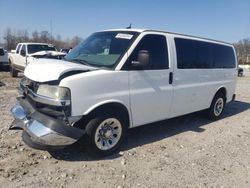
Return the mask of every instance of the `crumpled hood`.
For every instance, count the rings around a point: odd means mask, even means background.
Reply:
[[[50,59],[38,59],[33,63],[28,64],[26,68],[25,67],[24,75],[28,78],[34,81],[39,82],[45,82],[57,80],[59,79],[59,77],[66,73],[73,71],[81,71],[85,72],[86,71],[97,70],[97,68],[79,64],[73,63],[67,61]]]
[[[38,57],[41,56],[39,57],[48,56],[65,56],[66,54],[66,53],[54,51],[38,51],[40,52],[36,52],[34,53],[29,55],[29,56],[34,57]]]

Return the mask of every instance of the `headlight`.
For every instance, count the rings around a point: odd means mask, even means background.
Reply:
[[[37,92],[38,95],[40,95],[51,98],[63,100],[70,100],[70,90],[68,88],[56,86],[51,85],[47,85],[43,84],[44,85],[39,85]]]

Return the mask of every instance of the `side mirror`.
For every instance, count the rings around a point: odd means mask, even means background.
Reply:
[[[148,65],[149,64],[150,56],[149,52],[146,50],[141,50],[138,52],[138,56],[137,61],[132,61],[132,65],[136,67],[144,67]]]
[[[26,56],[26,52],[23,50],[22,49],[20,53],[22,56]]]

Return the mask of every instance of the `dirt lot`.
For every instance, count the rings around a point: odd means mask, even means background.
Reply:
[[[224,113],[224,118],[216,122],[212,122],[206,119],[202,113],[197,113],[133,129],[129,131],[128,140],[123,146],[122,151],[118,154],[104,159],[98,160],[90,157],[83,149],[79,149],[75,146],[63,151],[50,153],[44,151],[34,150],[28,147],[22,142],[20,131],[8,131],[9,126],[13,120],[10,114],[10,108],[14,105],[17,94],[17,88],[20,78],[14,79],[9,77],[8,72],[0,72],[0,79],[5,85],[0,88],[0,187],[109,187],[211,187],[250,187],[250,72],[247,72],[245,77],[239,78],[236,92],[238,100],[228,105]]]

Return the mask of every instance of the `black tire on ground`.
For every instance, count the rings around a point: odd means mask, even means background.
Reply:
[[[17,77],[18,75],[18,71],[10,65],[9,70],[10,68],[10,73],[11,77]]]
[[[127,130],[128,127],[127,122],[123,115],[113,110],[106,110],[105,112],[101,112],[99,113],[89,121],[86,127],[86,131],[85,140],[86,147],[90,154],[96,157],[104,157],[113,154],[117,152],[125,138]],[[98,129],[104,125],[109,126],[109,125],[113,126],[113,130],[121,130],[120,135],[120,136],[117,136],[119,134],[112,132],[111,130],[110,136],[115,136],[115,133],[117,138],[113,137],[115,141],[112,140],[111,144],[110,144],[109,140],[103,145],[101,144],[105,143],[101,138],[101,133],[106,138],[103,133],[103,129]],[[100,149],[100,143],[103,147],[107,146],[108,141],[110,145],[114,144],[110,149]],[[120,122],[119,128],[115,127],[117,123],[119,124]],[[99,143],[99,148],[97,139],[98,138],[100,139]],[[112,124],[112,120],[115,120],[115,123]],[[107,124],[104,123],[107,122]],[[108,133],[107,129],[106,130]]]
[[[223,113],[226,102],[226,98],[224,94],[222,93],[224,92],[218,92],[214,97],[211,104],[209,109],[208,110],[208,115],[209,119],[213,120],[214,121],[215,121],[221,118],[222,113]]]

